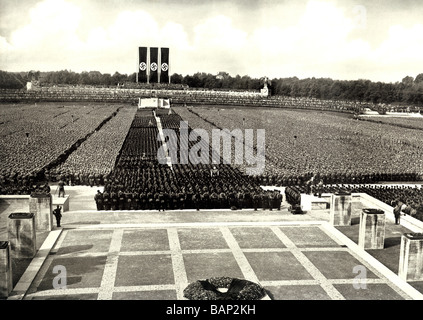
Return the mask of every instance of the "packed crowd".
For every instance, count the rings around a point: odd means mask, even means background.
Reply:
[[[84,181],[83,177],[79,179],[81,174],[89,177],[90,174],[99,177],[109,174],[115,165],[115,160],[122,146],[128,132],[132,120],[136,111],[134,108],[125,107],[119,110],[119,112],[99,130],[94,132],[88,139],[81,143],[77,149],[71,153],[64,162],[59,164],[52,172],[46,170],[45,174],[51,175],[68,177],[67,181],[76,184],[82,184],[80,180]],[[78,176],[78,181],[74,178]],[[87,185],[90,184],[88,179]]]
[[[2,183],[3,192],[9,193],[10,189],[17,188],[19,193],[32,186],[28,185],[30,178],[40,183],[45,181],[45,173],[50,168],[62,162],[90,136],[116,113],[119,107],[115,105],[62,105],[45,103],[45,104],[11,105],[2,105],[0,112],[0,175],[4,181],[14,181],[15,186],[6,182]]]
[[[230,165],[194,164],[190,162],[184,164],[174,163],[170,166],[158,163],[157,158],[153,159],[152,155],[156,156],[161,144],[157,139],[159,129],[149,127],[146,121],[134,121],[129,131],[118,160],[114,169],[106,179],[103,193],[99,192],[95,199],[99,210],[109,210],[155,209],[159,210],[193,208],[197,209],[222,208],[238,209],[243,208],[280,208],[282,197],[279,192],[263,191],[255,181]],[[170,114],[160,113],[164,128],[179,128],[180,115]],[[150,117],[144,110],[140,110],[134,118]],[[142,122],[147,127],[139,127]],[[147,130],[154,130],[150,135]]]
[[[416,130],[412,129],[388,126],[381,124],[358,121],[348,117],[325,113],[296,111],[292,110],[244,109],[240,112],[237,108],[225,109],[221,111],[211,108],[203,108],[197,107],[193,113],[181,108],[175,108],[191,123],[198,124],[210,132],[214,128],[242,129],[265,129],[266,151],[266,165],[265,174],[280,179],[296,180],[301,179],[310,172],[318,172],[327,178],[328,182],[338,179],[340,183],[368,183],[378,180],[419,180],[423,171],[423,136],[416,134]]]
[[[423,221],[423,187],[407,185],[390,186],[382,185],[356,184],[324,184],[314,183],[308,187],[307,183],[300,185],[290,186],[285,189],[286,201],[294,206],[300,204],[301,196],[302,193],[311,193],[318,197],[323,193],[334,193],[342,191],[347,191],[353,193],[365,193],[393,207],[394,208],[398,203],[402,204],[401,208],[402,212],[415,218]]]

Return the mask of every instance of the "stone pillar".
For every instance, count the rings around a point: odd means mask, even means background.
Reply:
[[[359,237],[358,244],[361,248],[366,249],[384,249],[385,229],[385,214],[383,210],[367,208],[361,210],[360,216]]]
[[[401,242],[400,250],[399,269],[398,273],[399,277],[406,281],[423,281],[423,233],[406,233],[402,235]]]
[[[351,209],[352,197],[350,192],[338,192],[331,195],[330,214],[330,223],[335,226],[344,226],[351,225],[351,214],[352,210]]]
[[[12,268],[10,248],[8,241],[0,241],[0,298],[7,298],[13,288]]]
[[[8,235],[11,248],[11,253],[13,258],[33,258],[36,253],[36,235],[35,218],[33,213],[13,213],[9,215],[7,228],[8,230]]]
[[[37,231],[51,231],[53,227],[52,202],[52,198],[51,194],[39,193],[34,193],[30,195],[29,206],[29,211],[35,215],[35,223]]]

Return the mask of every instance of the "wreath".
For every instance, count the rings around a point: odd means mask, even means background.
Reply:
[[[183,291],[184,297],[190,300],[258,300],[264,298],[266,295],[264,288],[253,282],[246,280],[228,277],[214,277],[206,280],[198,280],[188,285]]]

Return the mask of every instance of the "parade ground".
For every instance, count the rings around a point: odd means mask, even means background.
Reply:
[[[329,209],[316,210],[303,214],[292,214],[288,209],[289,204],[284,201],[281,210],[181,210],[160,212],[154,211],[96,211],[93,195],[102,188],[75,186],[65,188],[69,199],[69,211],[64,212],[60,229],[55,226],[51,232],[37,233],[37,255],[31,260],[14,260],[12,264],[14,288],[8,300],[126,300],[130,299],[147,300],[184,300],[183,290],[191,283],[197,280],[223,276],[246,279],[261,284],[265,289],[269,299],[278,300],[411,300],[423,298],[423,282],[406,282],[397,277],[401,235],[409,230],[401,225],[397,225],[387,216],[384,249],[364,251],[357,246],[358,239],[359,213],[367,204],[359,202],[353,202],[352,226],[334,227],[329,224]],[[0,235],[2,241],[7,235],[5,224],[7,217],[11,212],[22,211],[26,207],[16,204],[0,207]]]

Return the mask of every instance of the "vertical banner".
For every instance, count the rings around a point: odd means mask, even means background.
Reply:
[[[145,83],[147,82],[147,47],[139,47],[139,63],[138,68],[139,66],[138,75],[138,82]]]
[[[158,48],[156,47],[151,47],[150,50],[150,75],[149,82],[152,83],[157,83],[158,81]]]
[[[161,66],[160,83],[169,83],[169,48],[161,48]]]

